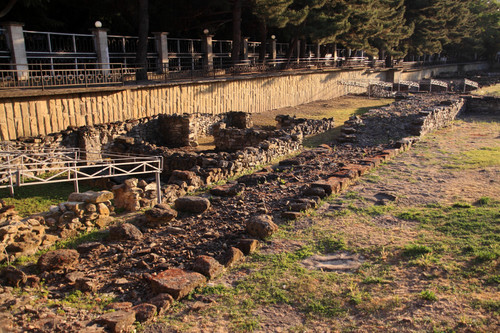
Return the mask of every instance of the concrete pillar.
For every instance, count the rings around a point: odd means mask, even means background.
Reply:
[[[169,61],[168,52],[168,39],[167,41],[168,32],[155,32],[152,34],[154,34],[156,41],[156,45],[158,56],[158,73],[161,73],[168,72]]]
[[[18,79],[28,79],[29,75],[28,68],[28,62],[26,52],[25,42],[23,30],[23,24],[14,22],[6,22],[1,25],[6,31],[6,37],[8,45],[10,50],[11,56],[11,62],[13,65],[13,69],[17,71]]]
[[[108,45],[107,34],[108,29],[98,28],[91,30],[94,35],[95,48],[97,53],[97,61],[100,65],[100,69],[110,69],[110,62]]]
[[[247,62],[249,58],[248,53],[248,43],[249,37],[243,37],[243,44],[242,60],[245,62]]]
[[[337,45],[335,42],[333,45],[333,59],[336,63],[338,57],[337,52]]]
[[[274,35],[273,36],[272,34],[270,44],[271,42],[271,47],[270,56],[271,60],[275,61],[277,57],[277,46],[276,44],[277,42]]]
[[[213,50],[212,41],[213,35],[206,33],[203,37],[202,48],[204,60],[203,64],[204,68],[204,70],[210,71],[214,69],[213,62]]]
[[[316,49],[315,53],[317,54],[315,54],[318,61],[319,61],[319,60],[321,56],[321,46],[318,42],[316,45]]]

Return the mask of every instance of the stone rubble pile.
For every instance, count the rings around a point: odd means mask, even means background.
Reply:
[[[52,246],[56,241],[73,237],[83,232],[87,232],[96,228],[103,229],[113,221],[113,216],[114,208],[111,202],[113,195],[110,191],[103,191],[97,192],[90,191],[82,193],[71,193],[67,201],[50,207],[50,211],[26,218],[22,218],[18,215],[13,206],[7,206],[0,200],[0,262],[7,260],[12,261],[22,256],[32,255],[39,250]]]

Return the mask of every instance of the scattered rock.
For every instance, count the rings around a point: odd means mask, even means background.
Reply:
[[[202,255],[196,258],[193,264],[193,270],[204,275],[210,279],[212,279],[217,276],[221,274],[223,270],[223,266],[215,259],[213,257]]]
[[[202,274],[188,271],[176,268],[172,268],[153,276],[148,276],[154,293],[169,293],[174,299],[179,300],[191,292],[195,288],[205,283],[206,279]]]
[[[87,254],[93,251],[101,251],[105,250],[105,246],[101,243],[97,242],[86,242],[88,243],[83,243],[77,246],[77,251],[81,254]]]
[[[166,293],[161,293],[149,300],[149,304],[150,303],[156,306],[158,313],[158,315],[161,315],[165,313],[170,307],[174,300],[172,296],[170,294]]]
[[[244,191],[245,186],[242,184],[236,183],[238,184],[228,184],[215,187],[209,190],[212,195],[226,197],[232,197],[236,196],[240,194]]]
[[[316,187],[309,187],[304,191],[304,195],[307,196],[317,196],[321,198],[323,198],[327,196],[327,194],[324,188],[322,187],[314,186]]]
[[[353,271],[358,269],[364,261],[363,257],[358,254],[353,254],[346,252],[339,252],[341,253],[322,255],[315,255],[305,259],[302,263],[306,268],[330,271]]]
[[[132,308],[133,304],[130,302],[115,302],[108,304],[106,307],[106,309],[114,310],[116,311],[127,310],[131,308]]]
[[[175,208],[179,211],[193,213],[201,213],[207,210],[210,206],[210,202],[207,198],[192,196],[179,197],[175,202]]]
[[[68,249],[58,249],[60,250],[51,251],[44,254],[40,257],[37,263],[38,267],[41,271],[51,271],[64,269],[71,268],[78,263],[79,254],[76,250]]]
[[[112,332],[117,333],[128,332],[132,330],[132,327],[136,319],[135,311],[126,311],[122,310],[120,311],[106,313],[99,317],[96,321],[104,326]]]
[[[136,320],[141,323],[147,322],[152,320],[156,314],[157,312],[157,308],[154,304],[143,303],[132,307],[133,312],[134,310],[135,312]]]
[[[237,245],[237,248],[242,251],[245,255],[248,255],[256,251],[259,245],[259,241],[255,239],[241,239]]]
[[[78,278],[75,282],[75,289],[79,290],[83,292],[96,292],[98,288],[97,282],[93,279],[84,277],[82,278]]]
[[[285,211],[281,213],[281,217],[282,217],[289,220],[299,219],[302,215],[302,213],[301,212],[291,211]]]
[[[151,209],[146,211],[145,214],[149,225],[159,225],[164,224],[169,222],[177,217],[177,211],[171,209],[169,205],[165,204],[157,204]]]
[[[236,263],[240,261],[244,258],[244,254],[240,249],[233,247],[231,247],[225,252],[223,260],[224,266],[229,267],[233,266]]]
[[[7,266],[0,271],[0,278],[6,285],[14,287],[19,287],[24,285],[27,281],[27,275],[22,271],[13,266]]]
[[[133,240],[142,240],[143,236],[142,232],[136,227],[133,224],[126,223],[110,228],[108,239],[112,241]]]
[[[270,237],[271,235],[279,229],[277,225],[272,221],[272,217],[268,215],[257,215],[250,218],[246,225],[246,231],[251,235],[263,239]]]

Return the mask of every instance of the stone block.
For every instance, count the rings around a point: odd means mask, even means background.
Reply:
[[[270,236],[280,228],[272,221],[272,217],[268,215],[258,215],[252,217],[247,221],[246,226],[246,231],[251,235],[263,239],[270,237]]]
[[[179,197],[175,202],[175,209],[179,211],[193,213],[201,213],[207,210],[210,206],[210,202],[207,198],[192,196]]]
[[[255,239],[242,239],[237,243],[237,248],[241,250],[245,255],[248,255],[256,251],[259,246],[259,241]]]
[[[224,266],[229,267],[233,266],[235,264],[240,261],[244,258],[244,254],[240,249],[233,247],[231,247],[225,252],[223,260]]]
[[[131,332],[133,328],[133,325],[136,319],[135,311],[130,311],[132,310],[127,311],[121,310],[122,311],[111,312],[104,314],[95,321],[101,324],[113,333]]]
[[[74,267],[78,262],[79,258],[79,254],[76,250],[68,249],[58,249],[60,250],[51,251],[44,254],[40,257],[37,263],[38,268],[42,271],[51,271],[65,269]]]
[[[206,281],[206,277],[199,273],[176,268],[172,268],[155,275],[149,277],[152,289],[154,293],[169,293],[176,301],[184,297],[197,287],[203,285]]]
[[[200,273],[206,276],[207,278],[212,279],[216,277],[222,273],[223,267],[217,260],[212,257],[204,255],[201,255],[196,258],[193,264],[193,271]]]
[[[94,204],[108,201],[113,199],[114,197],[113,193],[109,191],[101,191],[97,192],[91,191],[86,191],[88,192],[80,193],[74,192],[68,197],[68,201],[72,201],[90,203],[94,203]]]

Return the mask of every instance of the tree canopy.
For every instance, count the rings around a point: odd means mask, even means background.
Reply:
[[[167,31],[172,37],[199,38],[205,28],[218,39],[231,39],[240,41],[242,36],[255,40],[266,41],[272,33],[281,41],[293,43],[299,40],[309,43],[337,43],[354,50],[362,50],[371,56],[401,58],[407,55],[419,56],[437,54],[466,56],[470,58],[493,57],[500,49],[500,0],[272,0],[196,0],[184,1],[162,0],[149,0],[149,31]],[[23,22],[27,30],[53,31],[88,33],[98,19],[113,34],[139,35],[140,20],[138,13],[140,0],[0,0],[0,12],[3,20]],[[239,51],[235,50],[235,58]]]

